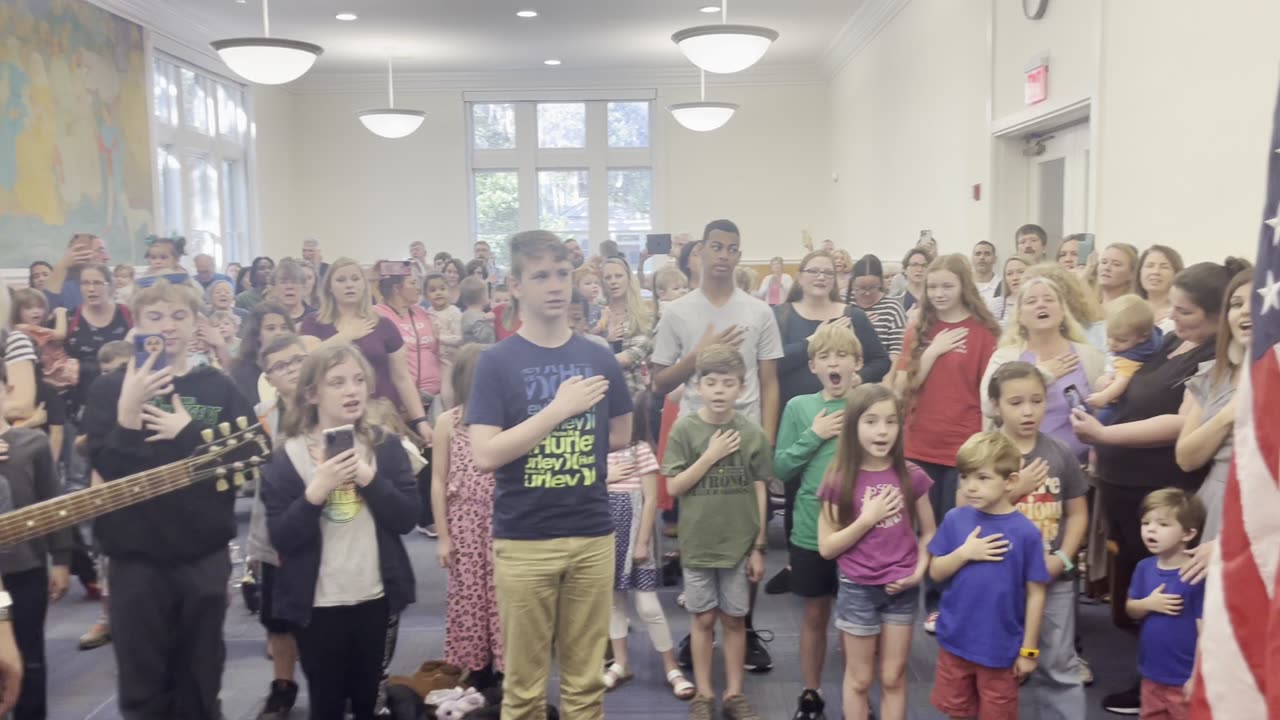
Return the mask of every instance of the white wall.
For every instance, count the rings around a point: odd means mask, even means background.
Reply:
[[[993,38],[992,49],[992,116],[997,124],[1042,113],[1046,110],[1089,98],[1095,91],[1098,67],[1097,26],[1100,13],[1099,0],[1059,0],[1049,3],[1045,14],[1038,20],[1027,20],[1020,1],[994,0],[991,5]],[[1049,59],[1048,95],[1045,101],[1029,108],[1024,103],[1025,71],[1033,58],[1044,55]]]
[[[888,259],[897,259],[914,244],[921,229],[931,229],[944,250],[965,249],[986,235],[985,203],[972,201],[971,185],[985,183],[988,175],[987,99],[989,88],[986,34],[987,17],[980,3],[945,0],[913,0],[832,80],[828,86],[833,170],[840,176],[831,193],[836,242],[856,256],[872,251]]]
[[[1003,211],[992,228],[992,193],[1021,193],[1023,180],[1005,166],[1008,144],[991,139],[995,130],[1040,117],[1083,99],[1092,101],[1095,225],[1100,242],[1165,243],[1179,249],[1189,262],[1253,253],[1261,217],[1272,110],[1279,77],[1274,28],[1280,27],[1280,4],[1270,0],[1241,0],[1228,5],[1210,0],[1122,0],[1056,0],[1041,21],[1027,21],[1015,0],[963,3],[942,0],[911,0],[828,84],[833,164],[842,177],[831,195],[835,231],[848,249],[860,252],[876,246],[892,256],[912,244],[919,229],[933,229],[944,250],[967,251],[974,241],[988,237],[1006,252],[1013,225]],[[1028,58],[1045,51],[1050,57],[1049,99],[1029,109],[1022,104],[1022,83]],[[986,191],[980,204],[969,200],[969,186],[982,180]],[[1000,184],[988,182],[995,166]]]
[[[1104,3],[1104,62],[1100,138],[1099,232],[1106,238],[1143,245],[1159,241],[1179,249],[1188,261],[1220,260],[1229,253],[1253,259],[1262,217],[1273,108],[1280,74],[1277,32],[1280,27],[1280,4],[1272,0],[1233,0],[1229,5],[1213,0],[1128,0]]]
[[[298,254],[302,237],[320,237],[327,259],[349,254],[361,259],[404,256],[409,241],[422,238],[430,249],[469,253],[471,232],[465,152],[469,148],[462,91],[397,92],[397,105],[427,110],[428,118],[416,134],[394,141],[376,138],[359,124],[354,112],[386,103],[378,87],[367,93],[280,93],[258,103],[259,215],[267,255]],[[807,228],[819,239],[830,233],[828,141],[825,91],[822,83],[711,87],[709,98],[740,103],[741,109],[725,128],[709,134],[693,133],[677,125],[664,110],[658,112],[655,210],[670,230],[699,232],[706,222],[723,216],[735,220],[743,230],[746,258],[765,258],[777,253],[800,256],[799,232]],[[696,87],[659,87],[657,106],[695,99]]]

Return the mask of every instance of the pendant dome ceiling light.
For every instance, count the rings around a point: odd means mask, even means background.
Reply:
[[[308,72],[324,49],[318,45],[302,41],[270,37],[268,0],[262,0],[263,16],[263,36],[218,40],[211,43],[212,47],[233,72],[252,83],[267,85],[276,85],[291,82]]]
[[[720,74],[731,74],[749,68],[761,59],[780,34],[776,31],[765,27],[729,24],[727,19],[728,9],[728,0],[721,3],[722,23],[718,25],[695,26],[673,33],[672,39],[689,61],[704,71]]]
[[[738,105],[732,103],[712,102],[705,101],[705,72],[700,72],[700,101],[670,105],[668,109],[676,120],[684,127],[693,131],[706,132],[718,129],[727,123],[738,109]]]
[[[394,139],[401,138],[411,134],[419,128],[425,119],[425,112],[416,110],[398,109],[394,107],[394,90],[391,58],[388,56],[387,64],[388,80],[388,108],[366,110],[358,113],[358,117],[365,127],[375,134],[385,138]]]

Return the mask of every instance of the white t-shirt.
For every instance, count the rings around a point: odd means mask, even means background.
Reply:
[[[977,281],[975,276],[975,283],[980,294],[989,306],[995,298],[997,291],[1000,285],[1000,276],[994,273],[992,279],[985,283]]]
[[[320,565],[315,588],[313,607],[352,606],[381,597],[384,593],[375,521],[358,488],[354,485],[336,489],[330,493],[320,517],[321,547]],[[298,436],[285,441],[285,449],[295,469],[308,485],[315,480],[315,464],[304,437]],[[373,463],[372,452],[362,447],[368,462]]]
[[[693,350],[701,340],[709,323],[717,333],[733,325],[741,325],[745,330],[744,340],[738,346],[746,367],[744,388],[735,408],[757,422],[761,423],[761,410],[758,365],[760,360],[775,360],[783,357],[783,349],[774,313],[768,305],[735,287],[734,293],[724,305],[716,308],[701,290],[694,290],[682,297],[664,305],[656,331],[651,363],[669,367]],[[695,413],[704,404],[696,388],[696,371],[686,383],[679,411],[682,417]]]

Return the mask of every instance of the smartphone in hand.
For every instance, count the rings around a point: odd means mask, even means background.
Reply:
[[[1073,409],[1077,408],[1089,414],[1093,414],[1092,408],[1086,403],[1083,395],[1075,384],[1069,384],[1063,391],[1064,396],[1067,401],[1069,406]]]
[[[167,358],[165,354],[165,338],[159,334],[149,334],[139,333],[134,336],[135,352],[135,367],[141,368],[153,353],[157,356],[152,367],[153,372],[162,369],[167,366]]]
[[[354,447],[354,425],[345,425],[339,427],[323,430],[325,458],[327,460],[341,454]]]

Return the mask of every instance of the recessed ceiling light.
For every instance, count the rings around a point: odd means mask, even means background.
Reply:
[[[550,66],[558,66],[562,64],[562,61],[558,59],[548,59],[544,60],[544,64]]]
[[[539,13],[535,10],[528,9],[530,10],[521,10],[516,13],[518,17],[525,18],[533,18],[537,17]]]
[[[347,12],[342,12],[335,16],[337,20],[342,21],[353,21],[358,19],[358,17],[355,13]]]
[[[700,12],[708,14],[720,12],[722,8],[718,5],[707,5],[699,8]]]

